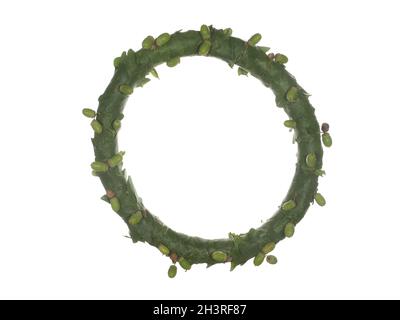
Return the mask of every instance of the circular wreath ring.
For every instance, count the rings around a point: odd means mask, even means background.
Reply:
[[[265,53],[270,49],[256,45],[261,39],[261,34],[255,34],[247,42],[231,36],[232,29],[219,30],[204,24],[199,31],[176,32],[172,34],[164,33],[155,39],[151,35],[145,38],[139,51],[130,50],[114,60],[115,72],[110,84],[99,98],[98,110],[84,109],[82,114],[93,119],[91,125],[96,135],[92,139],[96,160],[91,164],[94,174],[99,177],[106,191],[102,199],[110,203],[112,208],[128,225],[132,242],[143,241],[157,248],[165,255],[170,257],[173,262],[168,271],[169,277],[174,277],[177,271],[176,262],[185,270],[189,270],[193,264],[205,263],[209,266],[219,263],[231,262],[231,270],[254,257],[254,264],[259,265],[265,260],[274,265],[277,261],[276,257],[269,254],[282,239],[293,236],[295,226],[304,216],[310,204],[315,201],[321,206],[325,205],[325,199],[317,191],[318,177],[324,174],[322,167],[323,150],[321,144],[321,131],[312,106],[308,100],[308,94],[297,83],[293,76],[287,72],[284,65],[288,59],[284,54]],[[277,212],[265,223],[256,229],[252,228],[245,234],[229,234],[229,238],[210,240],[189,236],[172,230],[146,209],[136,192],[131,179],[122,168],[123,153],[118,150],[118,132],[121,126],[124,105],[135,87],[143,86],[149,79],[145,77],[149,74],[159,78],[154,67],[165,62],[171,67],[175,66],[180,62],[180,58],[194,55],[216,57],[228,63],[232,67],[237,64],[239,76],[249,73],[260,80],[267,87],[271,88],[276,97],[276,104],[286,112],[289,118],[283,125],[294,130],[298,151],[296,169],[292,183]],[[332,143],[327,124],[322,124],[322,142],[329,147]]]

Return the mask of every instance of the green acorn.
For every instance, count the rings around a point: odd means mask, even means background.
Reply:
[[[289,223],[285,225],[284,229],[284,233],[287,238],[291,238],[294,234],[295,230],[295,225],[293,223]]]
[[[258,47],[261,51],[265,53],[269,51],[271,49],[268,47],[262,46],[258,46]]]
[[[291,103],[295,102],[298,98],[298,94],[299,90],[297,87],[292,87],[287,91],[286,96],[287,101],[291,102]]]
[[[166,62],[168,63],[166,63],[168,67],[174,67],[180,63],[180,57],[177,57],[173,58],[168,61]]]
[[[287,120],[285,121],[284,122],[284,126],[288,128],[296,128],[296,121],[294,120]]]
[[[266,244],[261,250],[262,253],[267,254],[271,252],[275,249],[276,244],[274,242],[270,242]]]
[[[123,84],[119,86],[119,90],[123,95],[127,95],[127,96],[133,93],[133,88],[131,86],[124,84]]]
[[[109,166],[112,168],[117,166],[122,162],[123,158],[123,156],[124,152],[119,152],[113,156],[107,161]]]
[[[191,264],[185,259],[186,258],[180,257],[178,261],[181,267],[185,270],[190,270],[191,268]]]
[[[116,197],[114,197],[109,200],[112,208],[115,212],[119,212],[120,208],[120,202],[118,198]]]
[[[211,46],[211,42],[208,40],[206,40],[200,45],[199,50],[199,55],[205,56],[209,53]]]
[[[296,204],[294,200],[289,200],[285,202],[284,202],[281,207],[283,211],[288,211],[296,207]]]
[[[200,33],[204,41],[205,40],[209,40],[211,36],[209,27],[207,25],[203,24],[200,29]]]
[[[309,153],[306,157],[306,165],[310,168],[314,168],[316,167],[317,159],[316,154],[314,153]]]
[[[322,140],[323,144],[327,147],[331,147],[332,145],[332,139],[329,133],[323,133],[322,136]]]
[[[88,108],[84,108],[82,111],[82,114],[87,117],[90,118],[95,118],[96,114],[97,113],[93,110]]]
[[[151,49],[153,47],[154,43],[154,37],[150,36],[147,36],[142,42],[142,48],[145,49]]]
[[[146,84],[151,81],[151,79],[144,77],[146,78],[143,78],[137,81],[136,83],[136,87],[142,87]]]
[[[117,120],[114,120],[112,125],[114,129],[114,130],[118,131],[121,127],[121,121],[119,119],[115,119]]]
[[[283,54],[277,53],[275,56],[275,62],[282,64],[284,64],[288,62],[288,60],[287,56],[286,56]]]
[[[158,47],[160,47],[166,44],[170,39],[170,34],[166,33],[164,33],[162,34],[156,38],[155,43]]]
[[[255,266],[259,266],[263,263],[265,256],[265,254],[261,252],[257,254],[254,258],[253,262]]]
[[[108,164],[103,162],[97,161],[96,161],[91,164],[91,167],[95,172],[100,173],[107,172],[108,170]]]
[[[177,272],[177,267],[175,265],[171,265],[168,270],[168,277],[170,278],[174,278],[176,276]]]
[[[262,38],[261,34],[257,33],[255,34],[249,39],[247,43],[251,46],[255,46],[261,39]]]
[[[222,251],[214,251],[211,255],[212,259],[217,262],[221,263],[226,261],[228,257],[226,253]]]
[[[316,193],[314,197],[315,200],[317,204],[321,206],[325,206],[326,202],[325,198],[321,195],[323,194],[317,193]]]
[[[129,224],[131,225],[135,225],[139,224],[143,217],[143,215],[141,211],[138,211],[131,215],[131,216],[128,221]]]
[[[158,247],[159,251],[164,255],[167,255],[168,256],[170,252],[169,248],[162,244],[161,243]]]
[[[95,133],[97,134],[101,134],[103,130],[103,128],[99,121],[95,120],[94,119],[91,123],[91,126]]]

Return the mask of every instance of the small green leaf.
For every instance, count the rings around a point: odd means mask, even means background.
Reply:
[[[159,79],[159,76],[155,68],[152,68],[152,70],[150,72],[151,75],[156,78]]]
[[[284,229],[284,233],[287,238],[291,238],[294,234],[295,230],[295,225],[293,223],[289,223],[285,225]]]
[[[232,271],[236,268],[238,264],[236,262],[232,261],[231,260],[230,271]]]
[[[324,170],[320,169],[317,169],[313,172],[318,176],[324,176],[326,173]]]
[[[241,76],[239,75],[243,75],[247,76],[248,75],[248,71],[247,71],[244,69],[240,67],[238,69],[238,75]]]
[[[270,47],[260,46],[257,47],[261,50],[261,51],[265,53],[269,51],[270,49]]]
[[[136,83],[136,87],[142,87],[146,84],[152,80],[148,78],[143,78],[139,80]]]

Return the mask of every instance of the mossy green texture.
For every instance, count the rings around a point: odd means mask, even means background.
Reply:
[[[286,212],[281,206],[267,222],[239,236],[225,239],[205,239],[189,236],[175,231],[164,224],[144,206],[133,185],[122,166],[107,167],[108,160],[118,153],[118,130],[125,103],[135,87],[157,66],[168,61],[177,61],[182,57],[198,55],[206,33],[203,26],[203,35],[198,31],[177,32],[172,34],[163,34],[155,40],[156,46],[153,50],[141,49],[135,52],[131,50],[119,57],[113,77],[105,91],[99,98],[99,104],[96,114],[96,120],[102,124],[102,132],[92,139],[96,161],[93,169],[100,172],[99,177],[105,189],[113,191],[119,202],[118,214],[128,225],[133,242],[146,242],[159,249],[160,243],[179,257],[179,263],[187,270],[194,264],[204,263],[208,265],[225,262],[220,254],[216,256],[213,252],[224,252],[233,266],[241,265],[258,255],[270,251],[271,247],[265,248],[267,244],[276,244],[285,238],[284,229],[288,223],[296,224],[302,219],[313,200],[317,190],[319,174],[314,173],[322,168],[323,151],[321,144],[320,127],[308,98],[308,94],[299,85],[283,64],[269,59],[264,52],[256,46],[259,36],[252,39],[252,46],[245,41],[231,36],[231,29],[220,30],[210,27],[210,46],[207,56],[223,60],[230,65],[236,65],[261,81],[263,85],[271,89],[276,97],[276,103],[296,124],[296,141],[298,145],[298,155],[295,174],[287,194],[281,203],[296,203]],[[314,154],[313,170],[306,164],[306,159],[309,154]],[[221,94],[227,94],[226,88],[221,88]],[[169,276],[175,275],[175,270],[170,270]]]

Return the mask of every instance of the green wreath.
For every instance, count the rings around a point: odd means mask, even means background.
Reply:
[[[193,264],[205,263],[209,266],[219,263],[231,262],[231,271],[238,265],[242,265],[249,259],[254,258],[254,265],[259,266],[264,260],[274,265],[277,261],[275,256],[269,254],[282,239],[293,236],[296,224],[302,219],[311,203],[316,202],[321,206],[325,205],[325,200],[321,194],[317,192],[318,178],[324,174],[322,167],[323,150],[321,144],[321,131],[306,91],[299,86],[293,76],[287,72],[284,65],[288,60],[284,54],[266,53],[270,49],[256,45],[261,39],[261,34],[255,34],[247,42],[231,36],[232,29],[217,30],[211,26],[202,25],[200,31],[176,32],[172,34],[164,33],[155,39],[151,35],[145,38],[139,51],[128,50],[114,60],[115,72],[110,84],[99,98],[98,110],[84,109],[82,114],[93,119],[91,125],[96,135],[92,140],[96,159],[92,164],[93,174],[99,177],[106,191],[102,199],[110,203],[112,208],[128,225],[132,242],[143,241],[157,248],[173,262],[168,271],[168,275],[172,278],[177,274],[176,261],[184,270],[189,270]],[[149,73],[158,79],[158,75],[154,67],[165,62],[170,67],[176,66],[182,57],[194,55],[216,57],[228,63],[230,67],[237,65],[239,75],[250,74],[272,89],[276,97],[276,104],[286,112],[290,119],[284,122],[285,126],[294,130],[298,149],[298,157],[294,178],[287,194],[277,212],[265,223],[256,229],[251,229],[245,234],[230,234],[228,239],[208,240],[179,233],[169,228],[147,210],[138,196],[131,180],[122,168],[122,164],[124,152],[119,151],[117,138],[123,116],[124,105],[135,87],[141,87],[151,80],[146,77]],[[328,132],[329,126],[322,124],[322,141],[328,148],[333,142]]]

